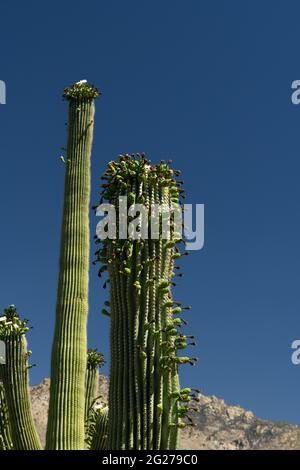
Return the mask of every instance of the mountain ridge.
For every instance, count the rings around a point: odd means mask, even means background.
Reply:
[[[181,433],[178,449],[195,450],[288,450],[300,450],[300,428],[292,424],[269,421],[258,418],[253,413],[238,406],[227,405],[223,400],[216,397],[199,394],[192,405],[198,410],[190,413],[194,426],[187,426]],[[44,379],[39,385],[31,386],[31,396],[34,419],[42,442],[44,445],[47,419],[50,379]],[[107,402],[109,381],[106,376],[100,375],[100,401]]]

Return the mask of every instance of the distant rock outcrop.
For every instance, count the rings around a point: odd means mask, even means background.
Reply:
[[[238,406],[225,405],[224,401],[213,396],[199,395],[194,404],[198,411],[190,413],[195,426],[189,426],[181,432],[180,449],[197,450],[241,450],[258,449],[265,450],[269,449],[300,450],[300,429],[293,425],[263,420],[256,417],[253,413]],[[45,378],[41,384],[31,387],[31,394],[34,418],[36,423],[37,429],[43,443],[45,442],[45,434],[46,430],[50,380]],[[103,401],[107,401],[109,382],[107,377],[100,376],[100,391]]]

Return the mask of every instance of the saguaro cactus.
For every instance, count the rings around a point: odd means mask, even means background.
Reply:
[[[93,350],[89,350],[87,356],[86,386],[85,403],[85,421],[88,422],[89,414],[95,402],[99,395],[99,369],[105,362],[102,354],[95,349]]]
[[[88,309],[89,238],[90,164],[93,135],[95,106],[94,101],[99,94],[97,89],[83,80],[64,90],[64,97],[69,103],[69,129],[67,153],[66,159],[62,158],[66,167],[63,217],[61,239],[60,262],[60,269],[58,287],[55,330],[52,353],[50,399],[46,444],[46,449],[85,449],[85,431],[84,425],[85,411],[85,388],[87,337],[86,332]]]
[[[93,429],[90,446],[90,450],[107,450],[108,424],[108,407],[102,407],[104,408],[99,408],[95,410],[93,415],[94,423]]]
[[[0,450],[11,450],[13,449],[12,445],[11,430],[7,405],[4,387],[2,383],[0,383]]]
[[[111,361],[109,403],[108,449],[176,449],[178,429],[186,425],[181,419],[187,413],[191,389],[179,390],[178,365],[186,363],[194,364],[196,358],[178,357],[177,352],[186,348],[188,337],[178,331],[185,321],[178,317],[182,310],[181,304],[173,300],[172,291],[174,272],[174,261],[181,256],[177,245],[182,241],[174,218],[180,214],[179,197],[182,192],[181,183],[176,180],[179,172],[171,170],[167,164],[152,165],[143,155],[135,157],[126,155],[120,157],[119,163],[110,162],[103,177],[104,181],[100,202],[104,201],[114,205],[117,213],[117,223],[116,238],[103,240],[103,246],[96,252],[97,258],[103,265],[100,269],[99,277],[107,270],[110,282],[110,300],[102,313],[111,316]],[[132,203],[143,205],[146,211],[140,206],[135,206],[139,213],[133,228],[129,228],[129,239],[120,224],[124,216],[120,197],[127,196],[126,211]],[[162,210],[156,225],[159,234],[153,235],[149,221],[149,215],[158,209]],[[174,216],[168,219],[169,239],[162,234],[163,220],[173,212]],[[134,211],[130,211],[129,221],[133,222]]]
[[[29,389],[28,370],[30,366],[28,364],[28,358],[32,352],[27,351],[27,346],[25,334],[28,329],[27,325],[27,321],[22,321],[19,317],[14,306],[11,306],[4,311],[4,315],[0,320],[0,340],[4,341],[6,348],[6,363],[0,365],[0,379],[3,383],[5,394],[5,398],[9,419],[12,444],[14,450],[37,450],[41,449],[39,438],[35,428],[31,408]]]

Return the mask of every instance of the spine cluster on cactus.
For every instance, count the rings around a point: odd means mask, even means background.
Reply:
[[[97,89],[83,80],[64,90],[64,98],[69,101],[69,126],[65,181],[64,206],[61,239],[60,262],[60,269],[58,287],[55,331],[52,352],[50,400],[46,444],[46,449],[83,449],[85,445],[85,429],[84,425],[85,411],[85,384],[87,340],[88,291],[89,251],[90,160],[93,136],[95,106],[93,101],[99,94]]]
[[[30,401],[28,371],[30,367],[28,364],[28,358],[32,352],[27,350],[27,344],[25,334],[28,330],[27,321],[20,319],[14,306],[11,306],[5,310],[0,322],[0,340],[5,343],[6,351],[6,359],[5,364],[0,364],[0,379],[3,384],[5,396],[6,408],[9,418],[12,445],[14,450],[38,450],[42,448],[34,424]]]
[[[147,237],[141,236],[144,232],[141,216],[137,228],[141,237],[120,238],[120,226],[118,226],[116,239],[106,238],[96,253],[97,259],[102,265],[99,271],[99,277],[107,271],[110,284],[110,299],[102,313],[111,317],[111,359],[109,405],[108,449],[176,449],[178,429],[185,426],[183,419],[187,406],[181,406],[190,400],[190,393],[182,393],[179,386],[178,365],[186,363],[194,364],[196,358],[182,357],[178,356],[178,351],[186,348],[188,337],[179,331],[185,322],[178,317],[182,310],[181,304],[174,301],[172,291],[175,260],[181,256],[178,247],[182,240],[176,231],[174,223],[170,219],[169,229],[170,239],[164,240],[160,232],[158,239],[151,239],[150,224],[147,224]],[[152,165],[143,155],[121,155],[118,162],[110,162],[104,175],[100,203],[104,201],[115,205],[118,221],[120,217],[119,197],[127,196],[128,208],[132,204],[143,204],[150,214],[155,205],[159,205],[164,213],[170,213],[175,207],[180,211],[179,198],[182,193],[181,184],[176,178],[179,174],[162,161],[159,165]],[[163,214],[161,214],[159,226],[161,226]]]

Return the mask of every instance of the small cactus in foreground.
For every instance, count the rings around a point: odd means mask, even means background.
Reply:
[[[0,450],[13,450],[11,434],[11,430],[8,411],[4,388],[2,383],[0,383]]]
[[[0,319],[0,340],[4,342],[6,347],[6,359],[5,364],[0,364],[0,380],[3,384],[7,409],[9,418],[12,444],[14,450],[38,450],[42,448],[34,424],[30,401],[28,371],[29,368],[28,361],[31,352],[27,350],[27,344],[25,334],[28,330],[27,321],[20,319],[14,306],[11,306],[4,310],[4,314]]]
[[[95,432],[96,432],[96,422],[97,412],[96,412],[98,408],[97,401],[100,397],[99,392],[99,381],[100,379],[99,368],[101,368],[105,362],[104,359],[103,354],[99,352],[95,349],[88,350],[87,359],[86,384],[85,405],[85,416],[86,438],[86,442],[88,450],[91,446],[91,442]]]
[[[110,284],[110,301],[106,304],[105,312],[111,319],[111,360],[109,402],[108,449],[154,449],[176,449],[178,430],[185,426],[181,402],[190,400],[189,394],[181,395],[179,386],[178,365],[186,363],[194,364],[196,358],[187,358],[178,356],[178,351],[187,347],[187,337],[179,331],[183,324],[178,315],[182,310],[173,299],[172,290],[175,260],[181,257],[178,246],[182,240],[173,221],[169,223],[170,238],[165,240],[160,232],[156,239],[152,239],[149,226],[145,229],[145,221],[140,213],[136,226],[136,234],[131,233],[129,238],[120,235],[121,226],[118,227],[115,239],[104,239],[100,249],[96,252],[97,260],[102,263],[99,274],[108,273]],[[119,162],[110,162],[103,177],[104,181],[100,202],[104,201],[114,205],[117,213],[116,220],[122,217],[119,197],[127,196],[126,210],[134,203],[143,205],[148,211],[147,220],[156,204],[160,206],[164,215],[169,214],[173,210],[180,212],[179,197],[182,191],[175,177],[179,174],[162,161],[159,165],[153,165],[142,155],[134,156],[126,155],[120,157]],[[158,227],[162,225],[163,215],[160,215]]]
[[[105,362],[102,354],[94,349],[88,350],[87,359],[86,384],[85,405],[85,421],[87,422],[89,418],[89,415],[95,401],[99,396],[99,368],[103,366],[104,362]]]
[[[93,424],[90,429],[90,441],[89,450],[107,450],[107,445],[108,423],[108,407],[97,407],[93,412]]]

